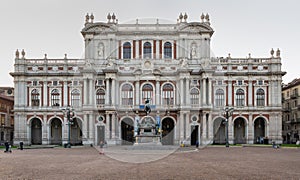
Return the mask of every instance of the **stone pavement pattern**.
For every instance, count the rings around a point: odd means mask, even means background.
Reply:
[[[208,147],[195,151],[177,151],[160,160],[147,163],[128,163],[119,161],[111,158],[105,155],[99,155],[98,149],[90,147],[76,148],[66,149],[62,148],[46,149],[14,150],[12,154],[0,153],[0,179],[299,179],[300,175],[299,166],[300,168],[300,149],[271,149],[273,148],[233,147],[228,148],[220,147]],[[134,157],[134,154],[129,155]]]

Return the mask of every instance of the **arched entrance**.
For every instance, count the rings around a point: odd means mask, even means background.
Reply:
[[[242,118],[237,118],[234,122],[234,143],[237,144],[245,144],[246,142],[246,133],[245,128],[246,130],[245,124],[245,120]]]
[[[258,117],[260,118],[257,118],[254,122],[254,143],[264,143],[260,141],[265,137],[265,122],[264,118]]]
[[[31,144],[36,145],[42,144],[42,125],[41,121],[37,118],[33,118],[35,119],[32,119],[31,124]]]
[[[121,125],[121,133],[122,145],[132,145],[134,141],[134,140],[133,134],[134,135],[133,129],[134,131],[133,120],[129,118],[126,118],[122,120]]]
[[[214,127],[214,137],[213,144],[224,144],[226,143],[225,130],[225,119],[218,117],[220,118],[215,119],[213,129]]]
[[[71,126],[71,134],[70,143],[73,145],[82,145],[82,124],[80,120],[76,118],[75,117]]]
[[[54,118],[51,122],[51,128],[50,126],[51,134],[51,144],[56,144],[61,145],[62,143],[62,123],[59,118]]]
[[[174,125],[174,120],[170,118],[166,118],[162,120],[162,144],[165,145],[173,145],[174,143],[174,129],[175,123]]]

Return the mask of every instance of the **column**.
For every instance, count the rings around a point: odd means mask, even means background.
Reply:
[[[249,144],[253,144],[254,142],[254,129],[253,118],[253,114],[251,113],[249,113],[249,121],[247,125],[246,123],[247,130],[246,128],[246,133],[247,143]]]
[[[112,116],[112,139],[115,139],[116,135],[115,137],[116,132],[115,134],[116,130],[116,121],[115,116],[116,118],[115,113],[113,113]]]
[[[207,113],[203,112],[202,119],[202,139],[204,144],[206,144],[207,137],[206,134],[206,125],[207,127],[206,122],[206,114]]]
[[[203,96],[202,101],[203,99],[202,105],[207,105],[206,98],[207,93],[206,92],[206,78],[204,78],[203,80],[202,78],[203,84],[203,89],[202,87],[203,92],[202,96],[203,94],[202,98]]]
[[[112,85],[111,90],[111,94],[112,98],[111,96],[112,100],[112,104],[114,107],[115,103],[115,92],[117,88],[115,86],[115,79],[112,79]]]
[[[93,112],[89,112],[88,118],[89,116],[88,120],[90,121],[88,121],[89,125],[89,138],[91,142],[89,143],[93,143],[93,141],[95,145],[96,143],[94,141],[94,121],[95,123],[94,117],[92,113]]]
[[[139,80],[135,82],[135,102],[137,103],[135,103],[138,107],[140,103],[139,104],[140,101],[139,92],[140,94],[140,90],[139,86],[140,88],[140,84]]]
[[[180,97],[180,106],[183,106],[184,98],[183,85],[183,79],[180,79],[180,95],[179,93]]]
[[[190,117],[190,113],[188,113],[190,112],[186,113],[186,129],[187,139],[190,139],[191,138],[191,132]],[[188,144],[190,144],[190,140],[189,140]]]
[[[48,105],[47,101],[48,103],[48,92],[47,94],[48,90],[47,81],[44,81],[43,84],[43,93],[42,91],[43,95],[43,105],[46,106]]]
[[[208,93],[207,91],[208,97],[208,103],[206,104],[210,105],[213,103],[211,102],[212,100],[212,96],[211,96],[213,92],[212,91],[212,83],[210,77],[208,80]]]
[[[228,106],[232,106],[232,98],[233,100],[232,95],[232,81],[230,80],[228,80],[228,90],[227,94],[228,102]]]
[[[84,105],[87,105],[88,99],[89,96],[87,91],[88,87],[87,88],[88,82],[87,84],[87,79],[84,79],[84,83],[83,81],[84,87],[84,103],[83,101]]]
[[[105,132],[105,139],[110,139],[110,128],[109,117],[109,113],[106,113],[106,118],[105,116],[106,123],[105,127],[106,125]]]
[[[213,131],[213,125],[212,118],[212,114],[208,114],[208,121],[206,125],[207,126],[208,136],[209,140],[212,140],[214,136]]]
[[[179,120],[180,130],[180,134],[179,132],[180,136],[180,142],[184,140],[184,123],[183,112],[180,112]]]
[[[48,126],[47,125],[47,115],[45,114],[43,114],[43,118],[42,129],[42,144],[49,144],[48,137],[48,131],[47,127],[50,127]]]
[[[187,77],[186,82],[186,92],[184,97],[186,98],[185,103],[185,105],[189,105],[190,107],[190,81]]]
[[[92,105],[94,100],[95,95],[94,95],[93,91],[94,87],[94,84],[92,79],[90,79],[89,82],[89,96],[86,97],[89,97],[89,105]]]
[[[82,131],[83,135],[83,142],[86,142],[84,143],[89,144],[88,139],[88,129],[87,118],[87,114],[84,114],[83,119]]]
[[[251,79],[248,84],[248,90],[249,88],[248,93],[248,104],[249,106],[253,106],[253,102],[252,104],[253,101],[253,97],[252,96],[253,92],[252,94],[253,90],[253,87]]]
[[[63,106],[67,106],[69,104],[68,101],[68,92],[69,94],[68,90],[67,81],[64,81],[63,84],[63,97],[64,95],[63,100]]]
[[[106,79],[106,84],[105,85],[106,89],[105,98],[105,104],[108,105],[109,105],[109,79]]]
[[[155,93],[156,100],[156,104],[157,108],[160,107],[161,103],[160,105],[160,96],[161,98],[160,91],[160,81],[158,80],[156,80],[156,95]]]

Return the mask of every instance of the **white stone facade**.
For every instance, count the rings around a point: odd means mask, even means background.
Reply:
[[[188,144],[195,144],[197,140],[202,144],[225,143],[223,109],[228,106],[234,108],[233,116],[229,117],[229,143],[256,143],[257,137],[266,137],[278,143],[282,143],[281,130],[281,84],[284,73],[281,69],[280,50],[274,55],[273,49],[269,58],[232,58],[215,58],[210,56],[210,42],[214,32],[210,24],[208,15],[202,15],[199,22],[187,22],[187,16],[182,14],[176,24],[161,24],[158,20],[152,24],[141,24],[138,19],[135,24],[118,24],[116,17],[109,15],[108,22],[93,22],[94,17],[87,14],[85,25],[81,32],[85,43],[85,59],[70,59],[66,56],[62,59],[50,59],[45,55],[45,59],[26,59],[24,51],[16,53],[15,70],[10,74],[14,77],[15,87],[15,104],[14,108],[15,122],[15,145],[22,141],[26,144],[59,144],[66,143],[68,139],[68,131],[67,120],[61,109],[71,105],[75,111],[76,123],[71,126],[71,144],[98,144],[101,139],[110,144],[131,144],[134,140],[133,126],[135,119],[143,120],[145,114],[143,110],[145,99],[150,99],[152,110],[150,114],[154,121],[158,121],[162,130],[163,144],[178,144],[184,141]]]

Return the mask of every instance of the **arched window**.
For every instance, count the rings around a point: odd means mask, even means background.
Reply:
[[[152,56],[152,50],[151,43],[147,42],[145,42],[143,46],[143,58],[151,58]]]
[[[40,95],[37,89],[33,89],[31,92],[31,106],[39,106],[40,102]]]
[[[131,59],[131,44],[129,42],[125,42],[123,45],[123,59]]]
[[[153,88],[151,84],[145,84],[144,86],[143,84],[142,91],[142,103],[146,103],[145,102],[147,99],[149,100],[152,99],[154,93],[153,92]],[[150,101],[150,103],[154,103],[152,102]]]
[[[104,89],[100,88],[96,91],[96,104],[99,105],[104,105],[105,103],[105,93]]]
[[[164,86],[163,84],[162,91],[162,105],[174,105],[174,89],[172,85],[170,84],[165,84]]]
[[[172,44],[170,42],[166,42],[165,44],[164,42],[164,57],[165,59],[170,58],[172,58]]]
[[[80,91],[76,89],[72,91],[71,94],[71,106],[75,107],[79,107],[80,105]]]
[[[124,84],[122,87],[121,92],[121,96],[122,100],[121,104],[124,105],[133,105],[133,89],[132,85],[128,84]]]
[[[238,89],[236,92],[236,106],[244,106],[245,102],[245,94],[243,89]]]
[[[58,90],[59,89],[53,89],[51,92],[51,106],[60,106],[60,94]]]
[[[199,89],[195,88],[193,88],[190,90],[190,94],[191,104],[192,106],[199,105],[199,97],[200,93]]]
[[[222,89],[218,89],[216,90],[215,101],[215,106],[218,107],[223,107],[224,105],[224,91]]]
[[[256,100],[257,106],[265,106],[265,94],[264,90],[260,88],[260,90],[259,88],[256,92]]]

